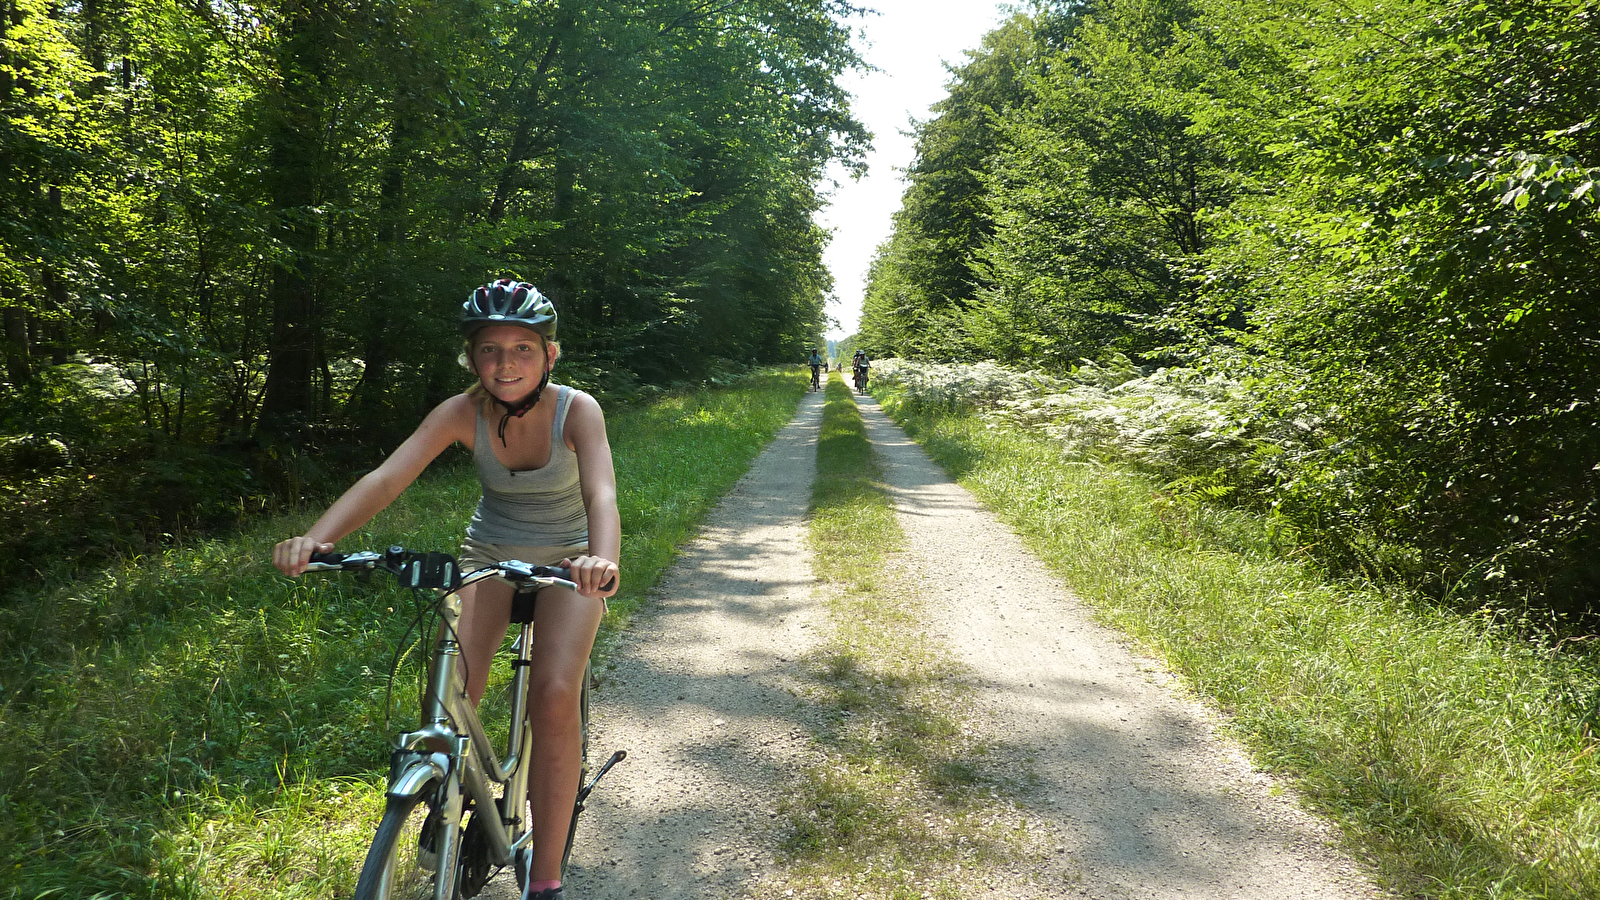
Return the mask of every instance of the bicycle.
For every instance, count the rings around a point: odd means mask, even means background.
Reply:
[[[526,709],[532,642],[534,595],[545,586],[576,588],[565,569],[530,565],[514,559],[462,575],[453,555],[392,547],[384,552],[313,553],[308,571],[386,571],[414,592],[434,591],[441,623],[421,705],[421,724],[399,735],[391,759],[385,809],[357,882],[355,900],[402,898],[449,900],[474,897],[531,839],[526,795],[533,735]],[[508,694],[512,714],[503,756],[498,756],[466,691],[455,628],[461,614],[460,588],[493,576],[514,584],[511,622],[520,625]],[[616,750],[586,784],[588,751],[589,673],[586,669],[580,703],[583,768],[562,860],[563,873],[572,849],[578,818],[597,782],[628,754]],[[520,888],[525,874],[516,866]],[[498,796],[490,784],[502,785]]]
[[[812,364],[811,369],[811,391],[815,391],[820,390],[820,367]]]

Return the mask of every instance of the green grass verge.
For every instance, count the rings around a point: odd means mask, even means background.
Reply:
[[[9,738],[6,764],[0,768],[0,895],[21,897],[347,897],[381,807],[388,752],[388,672],[411,619],[411,596],[376,578],[367,586],[350,577],[281,578],[267,563],[271,543],[310,524],[310,514],[261,522],[245,534],[128,562],[90,578],[46,585],[9,599],[0,612],[0,728]],[[609,415],[623,523],[623,587],[602,627],[602,647],[638,608],[679,546],[794,412],[807,380],[796,370],[752,376],[727,389],[686,394]],[[367,528],[341,542],[344,547],[454,548],[479,493],[473,471],[459,466],[428,474]],[[412,714],[397,686],[395,727]]]
[[[1600,762],[1596,762],[1600,655],[1577,647],[1549,647],[1509,624],[1439,610],[1370,587],[1326,582],[1314,569],[1276,551],[1263,521],[1234,511],[1172,499],[1152,480],[1111,467],[1068,462],[1050,441],[969,418],[918,414],[889,396],[884,405],[936,460],[1027,538],[1044,559],[1109,623],[1134,636],[1231,715],[1232,726],[1260,763],[1297,781],[1312,804],[1338,822],[1352,847],[1372,860],[1384,881],[1407,896],[1435,898],[1591,898],[1600,896]]]
[[[893,555],[904,540],[852,394],[837,373],[830,376],[818,446],[809,538],[832,630],[822,649],[805,660],[814,684],[807,698],[824,710],[826,726],[814,736],[827,761],[807,768],[780,803],[788,871],[765,889],[774,897],[786,889],[809,898],[958,898],[996,861],[1020,859],[1034,844],[1016,810],[990,799],[997,782],[984,770],[985,748],[965,726],[963,672],[940,641],[924,631],[920,603],[898,587]]]

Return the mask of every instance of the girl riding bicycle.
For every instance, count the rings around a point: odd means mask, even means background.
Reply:
[[[484,491],[466,531],[459,562],[464,573],[513,558],[530,564],[568,566],[579,591],[548,587],[537,594],[529,714],[535,736],[529,787],[533,851],[517,857],[525,881],[524,900],[561,900],[560,866],[582,769],[579,704],[586,666],[606,604],[618,587],[621,530],[612,460],[601,407],[589,394],[548,381],[559,352],[554,305],[530,284],[504,279],[476,289],[463,306],[464,365],[479,381],[436,407],[390,457],[341,496],[305,534],[278,543],[273,550],[274,566],[291,577],[305,572],[312,552],[326,552],[385,508],[446,448],[458,442],[472,450]],[[512,587],[491,578],[463,588],[459,636],[469,696],[476,704],[484,693],[493,656],[502,643],[509,623]]]

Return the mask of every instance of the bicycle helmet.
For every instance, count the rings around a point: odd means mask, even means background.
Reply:
[[[556,339],[557,313],[552,303],[533,285],[512,279],[502,279],[475,289],[463,306],[463,314],[460,325],[463,334],[469,337],[480,328],[495,324],[512,324],[530,328],[549,340]]]

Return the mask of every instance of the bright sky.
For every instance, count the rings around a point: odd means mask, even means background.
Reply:
[[[830,205],[819,213],[819,222],[834,233],[823,259],[834,277],[836,301],[828,303],[828,313],[839,324],[826,335],[833,340],[857,331],[866,275],[874,251],[890,234],[892,214],[898,209],[904,187],[903,172],[915,157],[913,140],[900,132],[910,130],[911,121],[930,118],[929,107],[945,95],[948,73],[943,63],[963,64],[965,50],[978,48],[985,33],[998,26],[1006,14],[996,0],[863,0],[880,13],[851,23],[857,32],[856,46],[877,72],[848,78],[843,82],[855,97],[853,112],[873,135],[873,150],[867,154],[868,174],[859,181],[850,181],[838,166],[832,172],[839,184]]]

